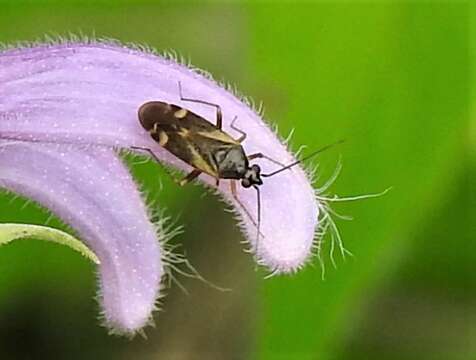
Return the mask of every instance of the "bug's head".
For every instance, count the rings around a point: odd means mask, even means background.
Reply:
[[[253,165],[247,169],[241,181],[241,185],[245,188],[248,188],[254,185],[261,185],[263,184],[260,173],[261,173],[261,168],[256,164]]]

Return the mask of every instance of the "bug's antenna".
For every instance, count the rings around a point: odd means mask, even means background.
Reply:
[[[256,250],[256,256],[258,256],[259,245],[260,233],[261,213],[261,199],[259,187],[257,185],[253,185],[257,193],[257,231]]]
[[[326,150],[336,145],[343,143],[345,140],[343,139],[336,142],[322,147],[316,150],[310,154],[301,159],[287,165],[277,170],[267,174],[261,174],[262,177],[270,177],[275,175],[281,172],[291,168],[299,164],[304,161],[309,159]]]

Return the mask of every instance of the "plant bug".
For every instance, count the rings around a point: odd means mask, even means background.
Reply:
[[[215,125],[198,115],[182,107],[173,104],[157,101],[146,102],[139,107],[138,117],[142,126],[157,143],[174,155],[193,167],[194,169],[177,183],[182,186],[197,178],[201,173],[205,173],[216,179],[217,187],[221,179],[229,179],[231,194],[257,228],[257,248],[260,234],[261,208],[261,202],[259,186],[263,184],[262,177],[270,177],[293,167],[336,144],[327,145],[313,152],[302,159],[285,165],[267,156],[260,152],[249,155],[246,154],[241,144],[246,139],[247,134],[235,126],[236,116],[229,126],[241,135],[236,139],[222,130],[222,111],[220,106],[207,101],[183,97],[181,83],[178,82],[180,100],[208,105],[216,108],[216,121]],[[242,187],[247,188],[253,187],[257,193],[257,218],[256,222],[237,196],[236,180],[240,180]],[[279,165],[279,169],[267,174],[262,174],[260,166],[256,164],[250,165],[250,161],[258,158],[263,158]],[[147,151],[160,163],[160,161],[151,149],[139,147],[132,148]]]

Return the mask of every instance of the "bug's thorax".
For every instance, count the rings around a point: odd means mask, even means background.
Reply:
[[[261,169],[257,164],[250,166],[248,159],[241,145],[234,145],[232,146],[225,146],[215,151],[212,156],[218,170],[219,177],[223,179],[231,179],[242,180],[242,187],[249,187],[253,185],[262,185],[262,181],[260,175]]]
[[[245,153],[243,149],[240,145],[227,145],[229,146],[224,146],[215,151],[212,155],[217,167],[220,178],[227,179],[242,179],[246,173],[249,167],[248,160]]]

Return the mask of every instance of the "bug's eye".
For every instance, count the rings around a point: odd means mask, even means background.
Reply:
[[[252,171],[254,171],[254,172],[259,174],[261,170],[259,166],[260,165],[255,164],[251,166]]]
[[[251,183],[249,179],[242,179],[241,184],[244,188],[249,188],[251,185]]]

